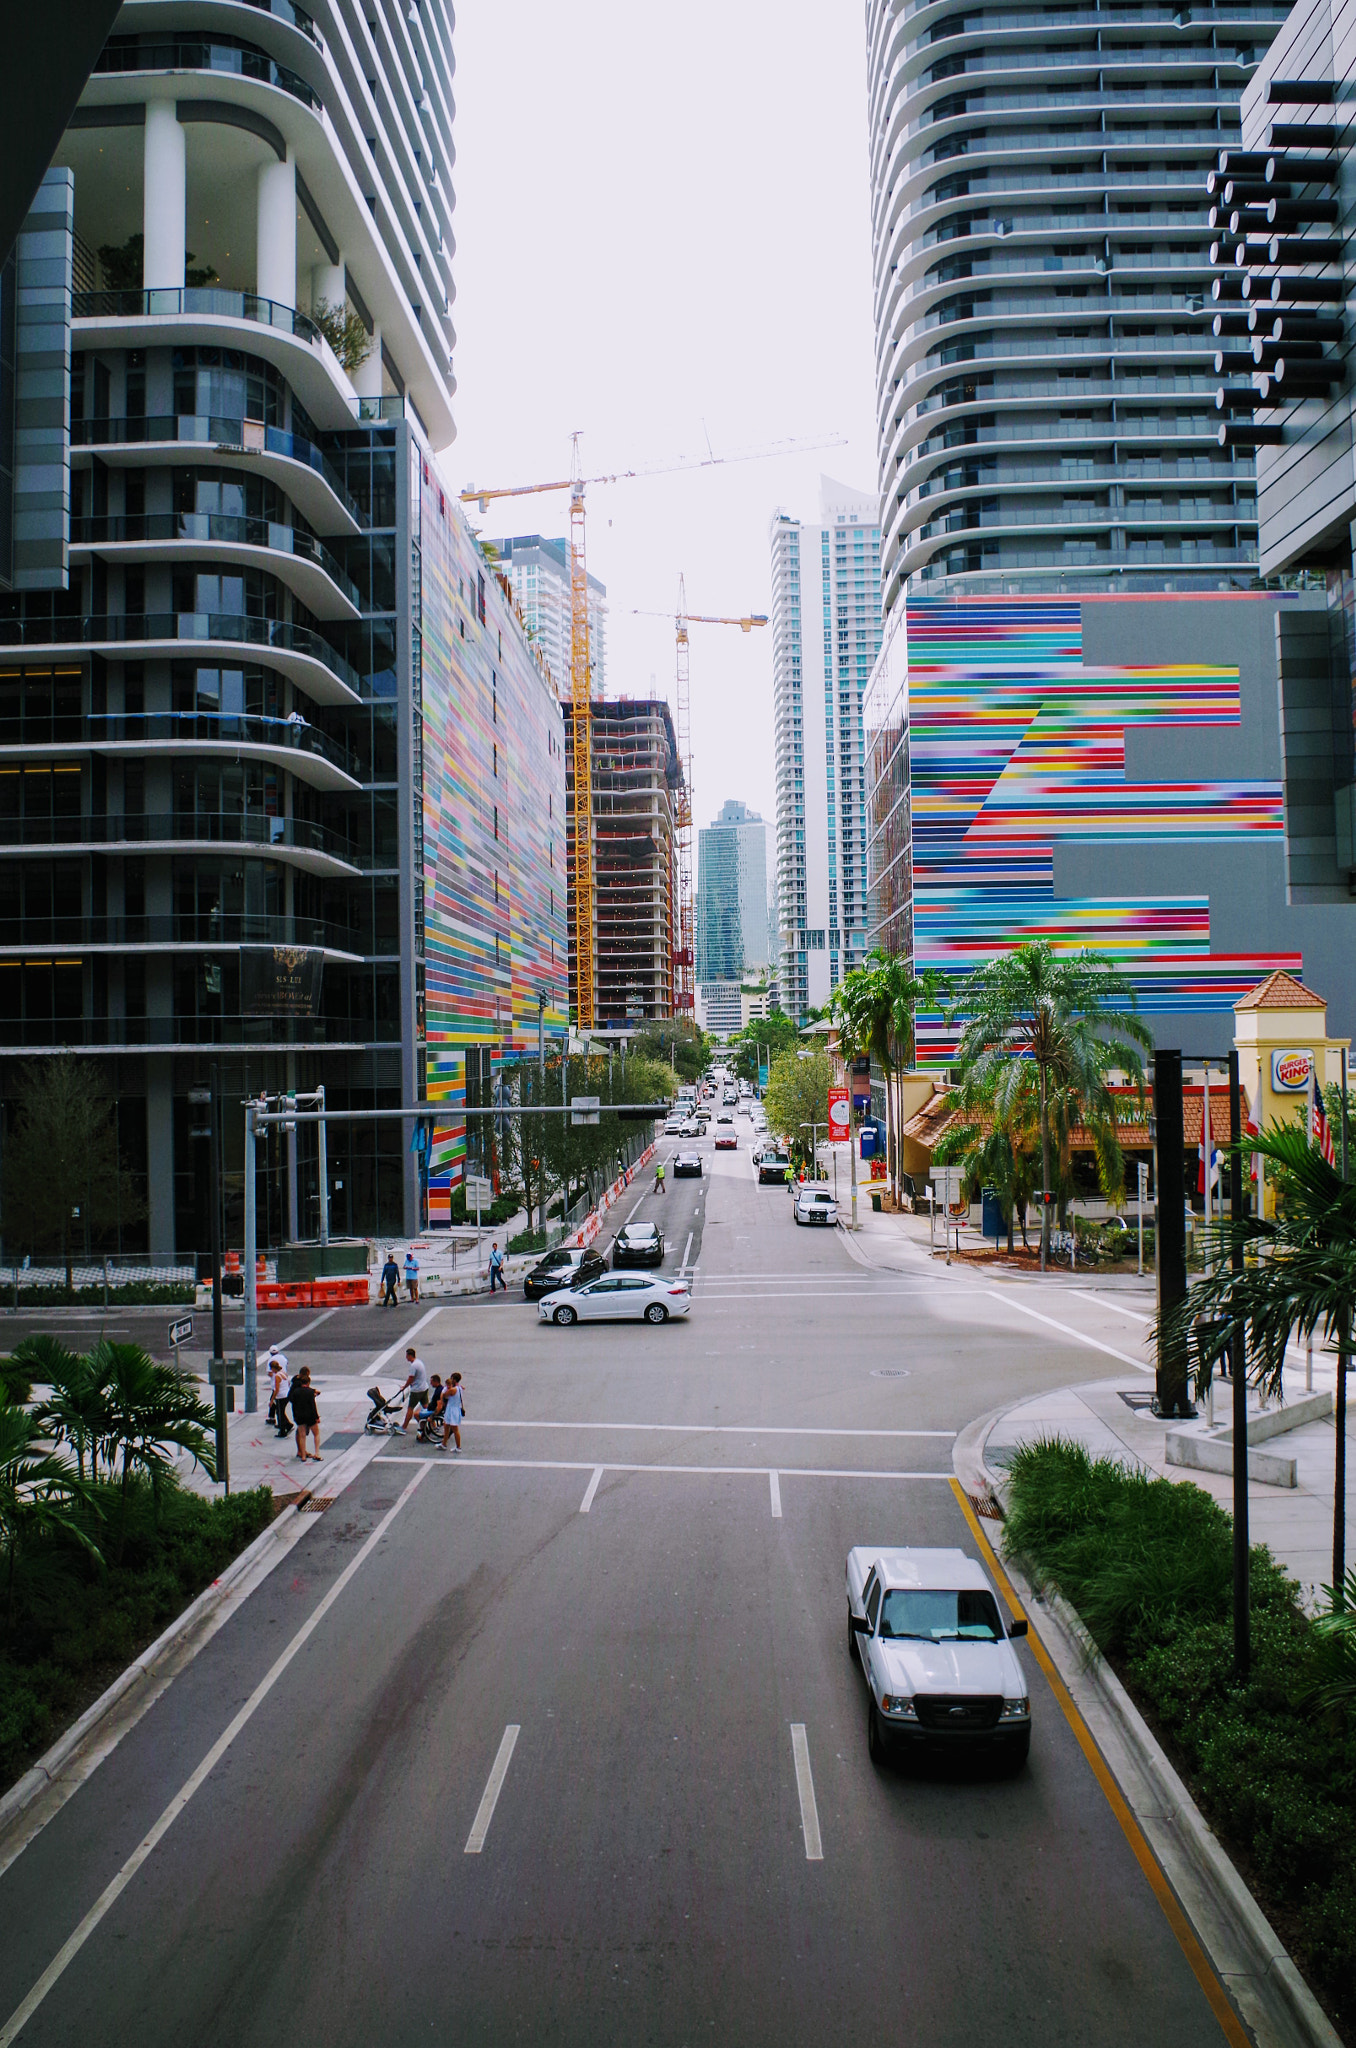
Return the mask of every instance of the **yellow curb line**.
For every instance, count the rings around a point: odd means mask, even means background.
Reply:
[[[1227,1994],[1082,1715],[1038,1634],[1031,1628],[1027,1640],[1038,1663],[1192,1969],[1231,2048],[1255,2048]],[[1025,1618],[1025,1612],[960,1482],[954,1475],[950,1482],[974,1537],[986,1549],[994,1576],[1014,1618]]]

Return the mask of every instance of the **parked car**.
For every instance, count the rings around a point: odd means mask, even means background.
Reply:
[[[789,1155],[778,1146],[765,1146],[759,1156],[757,1164],[757,1176],[759,1184],[782,1184],[787,1180],[790,1170]]]
[[[837,1221],[837,1205],[831,1190],[823,1183],[805,1181],[800,1184],[796,1194],[793,1210],[794,1219],[797,1225],[806,1224],[834,1225]]]
[[[657,1224],[645,1221],[627,1223],[617,1234],[612,1247],[612,1265],[614,1272],[625,1266],[640,1265],[660,1266],[664,1256],[664,1239]]]
[[[857,1546],[847,1554],[848,1653],[859,1658],[868,1686],[868,1748],[872,1761],[881,1764],[898,1744],[999,1751],[1015,1769],[1028,1757],[1031,1729],[1028,1684],[1010,1639],[1027,1635],[1026,1620],[1014,1620],[1005,1628],[997,1600],[979,1563],[958,1550],[928,1549],[874,1550]]]
[[[666,1277],[610,1273],[576,1290],[547,1295],[539,1305],[540,1320],[566,1327],[578,1321],[640,1319],[652,1324],[661,1324],[672,1317],[688,1315],[692,1299],[686,1283]]]
[[[578,1286],[596,1277],[606,1270],[605,1260],[592,1247],[584,1249],[561,1247],[546,1254],[526,1276],[524,1282],[524,1295],[527,1300],[538,1300],[547,1293]]]
[[[703,1167],[701,1155],[694,1151],[678,1152],[673,1161],[672,1171],[675,1179],[681,1177],[703,1177]]]

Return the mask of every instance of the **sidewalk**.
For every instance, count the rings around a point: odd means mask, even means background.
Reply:
[[[1020,1445],[1058,1436],[1082,1443],[1093,1457],[1111,1457],[1175,1482],[1197,1484],[1231,1512],[1233,1476],[1167,1464],[1165,1440],[1169,1431],[1202,1434],[1209,1428],[1204,1403],[1199,1420],[1188,1425],[1155,1417],[1147,1407],[1153,1387],[1140,1375],[1125,1375],[1049,1391],[999,1412],[983,1433],[978,1452],[991,1477],[998,1478]],[[1331,1578],[1335,1427],[1332,1414],[1270,1439],[1264,1448],[1296,1458],[1298,1483],[1294,1489],[1249,1480],[1249,1538],[1267,1545],[1278,1562],[1298,1581],[1304,1602],[1311,1610],[1324,1602],[1322,1588]],[[1356,1432],[1348,1410],[1347,1525],[1356,1528],[1356,1484],[1351,1445]],[[1335,1365],[1325,1353],[1314,1355],[1314,1391],[1328,1391],[1335,1385]],[[1303,1363],[1286,1371],[1287,1398],[1293,1400],[1304,1395]],[[1216,1420],[1227,1422],[1228,1386],[1217,1393]],[[1249,1420],[1259,1412],[1256,1391],[1249,1388]]]

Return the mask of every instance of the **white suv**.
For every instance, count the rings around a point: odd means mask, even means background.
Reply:
[[[827,1185],[807,1181],[799,1184],[796,1192],[794,1206],[794,1219],[797,1224],[814,1224],[835,1225],[837,1221],[836,1201]]]

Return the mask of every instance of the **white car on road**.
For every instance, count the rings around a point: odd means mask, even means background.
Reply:
[[[1027,1635],[1026,1620],[1014,1621],[1005,1629],[997,1599],[979,1563],[957,1549],[875,1549],[857,1546],[848,1553],[846,1572],[849,1653],[859,1657],[868,1686],[868,1749],[873,1762],[880,1763],[899,1745],[983,1749],[1001,1754],[1014,1769],[1025,1761],[1030,1747],[1030,1708],[1027,1681],[1010,1639]]]
[[[836,1201],[827,1185],[808,1181],[798,1184],[794,1205],[794,1219],[797,1224],[813,1224],[836,1225],[837,1219]]]
[[[690,1312],[691,1296],[686,1283],[666,1275],[644,1275],[631,1272],[610,1272],[579,1288],[563,1290],[542,1297],[539,1306],[539,1319],[565,1327],[578,1321],[640,1319],[655,1325]]]

